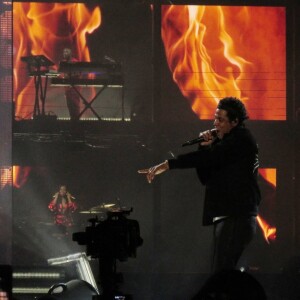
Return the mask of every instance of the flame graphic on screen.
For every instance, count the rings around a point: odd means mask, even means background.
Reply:
[[[245,104],[252,119],[273,120],[286,120],[285,45],[285,9],[281,7],[241,7],[177,5],[162,6],[162,38],[165,48],[166,58],[174,80],[182,93],[189,101],[192,109],[200,119],[212,119],[217,104],[220,99],[227,96],[239,97]]]
[[[276,227],[272,227],[268,224],[266,220],[264,220],[259,214],[257,217],[257,221],[263,233],[265,239],[267,243],[270,243],[270,241],[275,241],[276,239],[276,234],[277,230]],[[267,182],[272,186],[272,188],[276,189],[277,181],[276,183],[277,174],[277,170],[274,168],[261,168],[263,169],[259,169],[259,173],[266,181]]]
[[[32,93],[29,88],[33,86],[33,79],[28,80],[27,68],[21,60],[21,56],[38,55],[43,54],[49,59],[57,64],[61,60],[63,48],[68,47],[73,49],[74,55],[81,61],[90,61],[90,55],[87,43],[87,34],[90,34],[101,25],[101,12],[99,7],[96,7],[91,10],[84,4],[80,3],[73,4],[53,3],[26,3],[13,3],[13,13],[14,29],[13,34],[14,56],[14,96],[16,104],[16,115],[23,118],[28,118],[32,111],[34,96],[27,97],[24,95]]]
[[[276,241],[276,231],[277,231],[275,227],[271,227],[261,216],[257,216],[257,221],[263,232],[264,236],[265,239],[267,243],[270,243],[270,240],[274,241],[275,239]]]
[[[259,169],[259,174],[274,188],[276,188],[277,183],[276,181],[277,173],[275,168],[265,168],[263,169]]]
[[[17,166],[13,166],[13,185],[15,188],[19,188],[23,186],[25,184],[32,169],[32,167],[26,166],[27,167]]]

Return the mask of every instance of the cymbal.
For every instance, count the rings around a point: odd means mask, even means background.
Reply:
[[[111,203],[107,203],[109,204],[104,203],[102,204],[91,208],[91,210],[97,210],[101,209],[105,208],[104,209],[112,207],[116,205],[117,204]]]
[[[103,204],[93,207],[88,210],[80,211],[80,213],[85,214],[95,214],[102,213],[109,209],[110,209],[114,206],[116,205],[112,203],[107,204],[103,203]]]

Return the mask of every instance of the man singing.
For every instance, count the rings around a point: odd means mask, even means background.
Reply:
[[[214,240],[213,271],[215,272],[226,269],[234,269],[243,251],[252,239],[256,231],[256,218],[260,201],[260,191],[257,183],[258,161],[258,148],[255,140],[249,130],[245,127],[244,122],[248,117],[244,104],[238,98],[227,97],[220,100],[215,113],[214,125],[217,131],[216,138],[209,130],[202,133],[203,139],[197,151],[191,152],[166,161],[148,169],[139,170],[138,172],[146,175],[148,182],[151,183],[155,176],[168,170],[190,168],[196,168],[200,182],[206,186],[203,217],[203,225],[214,225]]]

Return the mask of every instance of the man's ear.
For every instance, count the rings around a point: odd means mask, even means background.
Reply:
[[[238,118],[234,119],[236,120],[231,121],[231,123],[233,127],[237,126],[239,122]]]

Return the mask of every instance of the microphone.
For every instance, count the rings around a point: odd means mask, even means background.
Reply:
[[[204,140],[205,142],[205,140],[202,133],[201,133],[199,137],[195,139],[187,141],[182,144],[182,147],[188,146],[203,142]],[[215,129],[211,129],[210,131],[213,137],[216,137],[217,135],[217,129],[213,128]]]

